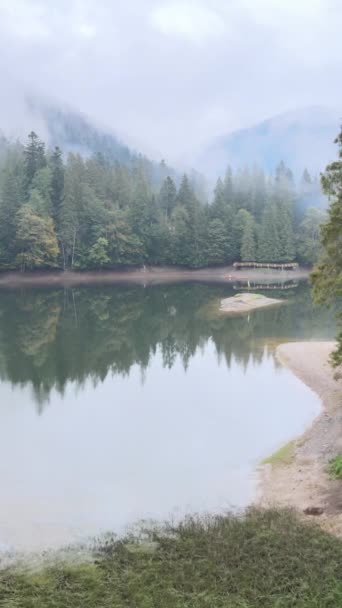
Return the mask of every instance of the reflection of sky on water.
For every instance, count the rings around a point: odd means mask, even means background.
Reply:
[[[12,388],[7,381],[0,384],[0,470],[1,490],[0,513],[0,543],[23,548],[58,545],[106,530],[119,530],[141,518],[163,518],[184,512],[226,509],[247,505],[254,491],[253,470],[261,459],[304,429],[319,411],[318,398],[286,369],[276,367],[273,358],[265,355],[259,364],[250,362],[246,368],[234,358],[229,369],[224,361],[219,365],[215,345],[210,341],[190,359],[187,372],[178,356],[171,370],[162,366],[160,351],[151,357],[143,384],[138,366],[133,366],[128,376],[110,375],[95,387],[90,379],[77,389],[74,382],[67,383],[64,397],[53,389],[48,406],[38,416],[30,386]]]

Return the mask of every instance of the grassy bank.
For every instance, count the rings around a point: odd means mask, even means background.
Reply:
[[[143,540],[129,537],[121,541],[107,543],[99,552],[94,563],[71,566],[60,564],[41,572],[20,572],[12,569],[0,573],[0,605],[9,608],[186,608],[335,608],[342,605],[342,542],[311,524],[304,524],[293,512],[272,510],[264,511],[251,510],[242,518],[227,516],[203,520],[189,519],[178,525],[151,531]]]

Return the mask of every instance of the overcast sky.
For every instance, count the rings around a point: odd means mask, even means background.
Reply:
[[[342,100],[342,11],[341,0],[15,0],[0,0],[0,60],[3,119],[14,106],[13,91],[31,90],[63,100],[150,151],[163,155],[172,161],[188,157],[211,137],[251,124],[269,116],[307,105],[325,105],[338,107]]]

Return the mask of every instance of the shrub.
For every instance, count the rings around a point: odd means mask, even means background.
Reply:
[[[338,454],[330,463],[329,470],[331,476],[335,479],[341,479],[342,481],[342,454]]]

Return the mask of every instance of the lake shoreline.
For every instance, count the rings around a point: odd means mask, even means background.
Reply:
[[[259,493],[257,501],[262,507],[275,506],[290,506],[304,513],[305,509],[316,508],[324,512],[314,519],[325,529],[342,538],[342,486],[341,481],[332,480],[328,474],[328,462],[342,451],[342,382],[334,379],[334,372],[329,363],[329,357],[334,347],[334,342],[298,342],[279,345],[276,352],[277,359],[286,366],[302,381],[319,396],[322,406],[321,412],[315,419],[309,429],[283,449],[286,458],[277,460],[277,454],[259,467],[260,478]]]
[[[158,284],[166,282],[183,282],[191,281],[227,283],[245,281],[284,282],[294,280],[306,280],[309,276],[310,270],[303,268],[288,271],[267,269],[263,270],[258,269],[238,270],[231,266],[197,269],[189,269],[169,267],[151,267],[120,270],[96,271],[40,271],[35,272],[5,271],[0,272],[0,287],[45,286],[76,286],[84,284],[99,284],[132,283],[143,285]]]

